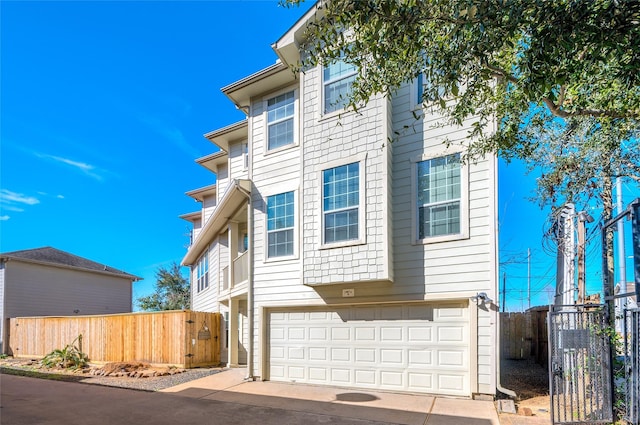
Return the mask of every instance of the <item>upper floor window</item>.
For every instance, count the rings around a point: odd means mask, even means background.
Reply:
[[[267,197],[267,228],[268,250],[268,258],[290,256],[294,254],[294,227],[295,223],[294,216],[294,192],[292,191]]]
[[[435,86],[429,81],[424,73],[420,73],[416,79],[412,87],[412,103],[413,107],[419,107],[426,103],[432,102],[445,95],[445,91],[444,87],[437,87],[436,94],[434,91]]]
[[[280,147],[294,143],[294,109],[295,101],[294,90],[267,100],[268,143],[268,150],[272,150]]]
[[[323,68],[323,82],[324,104],[324,113],[330,113],[345,108],[348,103],[352,85],[355,80],[357,74],[357,70],[356,66],[345,62],[342,60],[337,60]]]
[[[462,234],[462,190],[460,153],[449,155],[417,162],[417,213],[418,239],[457,234]]]
[[[208,250],[203,255],[198,261],[196,270],[197,292],[200,292],[209,287],[209,272]]]
[[[353,163],[332,168],[323,171],[323,203],[324,243],[332,243],[359,239],[360,180],[360,162]]]

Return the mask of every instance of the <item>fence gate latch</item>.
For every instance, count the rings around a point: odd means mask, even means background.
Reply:
[[[188,358],[193,357],[194,357],[194,354],[189,353],[188,355],[187,353],[185,357],[190,357]]]
[[[187,320],[186,323],[191,324],[196,323],[192,320]]]

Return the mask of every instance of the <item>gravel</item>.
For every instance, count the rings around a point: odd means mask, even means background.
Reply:
[[[185,372],[171,375],[143,378],[117,377],[98,377],[90,376],[80,381],[85,383],[148,391],[157,391],[198,379],[214,374],[218,373],[224,369],[219,368],[197,368],[190,369]]]
[[[48,379],[86,383],[91,384],[147,391],[157,391],[177,385],[202,378],[225,370],[219,367],[215,368],[199,368],[189,369],[184,372],[171,375],[141,378],[123,377],[109,377],[95,376],[84,374],[77,372],[49,369],[39,369],[32,366],[11,362],[4,361],[0,366],[0,373],[5,374],[20,375]]]

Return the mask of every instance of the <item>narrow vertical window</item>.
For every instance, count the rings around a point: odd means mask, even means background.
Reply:
[[[359,206],[360,200],[359,169],[359,162],[349,164],[329,169],[323,171],[323,203],[324,225],[324,243],[331,243],[359,239]]]
[[[268,257],[271,258],[285,256],[290,256],[294,254],[294,210],[294,192],[288,192],[267,197],[267,225],[268,247]]]
[[[423,161],[417,163],[417,180],[418,238],[422,239],[435,236],[457,234],[461,233],[461,170],[460,153]]]
[[[323,72],[324,111],[324,113],[330,113],[345,108],[348,103],[352,85],[355,80],[357,72],[355,65],[349,64],[341,60],[335,62],[324,67]]]
[[[271,150],[294,143],[294,105],[295,99],[294,92],[291,91],[267,100],[268,144],[268,149]]]
[[[242,147],[243,168],[245,170],[249,169],[248,168],[249,162],[248,147],[248,143],[244,143],[243,142]]]
[[[208,252],[205,252],[202,257],[198,260],[197,267],[196,275],[197,285],[197,292],[200,292],[209,287],[209,280],[208,271],[209,267],[208,256]]]

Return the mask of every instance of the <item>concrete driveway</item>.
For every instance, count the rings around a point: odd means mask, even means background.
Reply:
[[[349,423],[360,420],[370,423],[381,422],[408,425],[447,425],[452,424],[487,425],[499,425],[498,416],[493,402],[438,397],[422,395],[356,390],[325,386],[317,386],[266,381],[245,381],[246,369],[230,369],[214,375],[163,390],[165,392],[185,397],[285,410],[310,413],[344,419]]]
[[[63,425],[134,424],[138,425],[215,424],[227,425],[242,424],[283,425],[290,424],[381,425],[388,424],[445,425],[449,424],[498,425],[498,418],[492,402],[439,398],[424,396],[355,391],[333,388],[265,382],[243,382],[243,371],[230,370],[160,392],[154,393],[77,383],[63,382],[0,374],[0,423],[7,425],[65,424]]]

